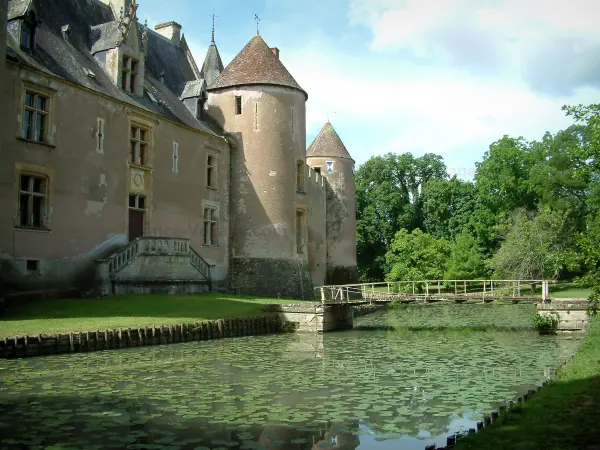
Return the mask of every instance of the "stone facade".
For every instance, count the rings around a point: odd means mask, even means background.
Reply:
[[[37,0],[0,0],[0,17],[8,17],[8,24],[0,29],[0,81],[0,145],[3,163],[0,167],[0,203],[10,207],[0,209],[0,291],[81,287],[90,290],[98,287],[98,261],[115,255],[137,236],[184,239],[209,266],[214,285],[242,293],[309,299],[314,297],[313,287],[330,281],[354,278],[335,274],[356,269],[356,246],[347,237],[355,230],[353,160],[335,162],[341,172],[324,177],[306,166],[306,95],[279,60],[279,51],[272,51],[257,35],[224,70],[214,39],[200,71],[176,22],[164,22],[154,31],[138,23],[135,0],[57,0],[51,4]],[[127,268],[136,292],[154,291],[151,287],[182,271],[179,262],[170,268],[164,258],[158,263],[145,257]],[[183,293],[195,289],[194,273],[181,282]],[[31,47],[21,41],[25,26],[32,26]],[[66,55],[50,61],[45,55]]]

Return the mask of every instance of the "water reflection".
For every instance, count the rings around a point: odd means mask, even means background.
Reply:
[[[448,433],[472,427],[484,411],[515,397],[552,375],[553,368],[575,350],[577,341],[548,336],[541,337],[531,332],[482,332],[466,333],[431,331],[401,333],[371,330],[315,335],[264,336],[146,348],[0,362],[0,447],[12,449],[60,445],[67,448],[280,449],[373,449],[402,448],[422,450],[427,443],[443,444]],[[391,313],[368,317],[369,323],[399,320]]]

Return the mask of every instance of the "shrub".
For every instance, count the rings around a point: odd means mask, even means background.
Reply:
[[[537,313],[533,319],[533,324],[534,328],[542,334],[551,334],[555,333],[558,328],[559,321],[559,317],[557,312],[551,312],[546,314],[541,314]]]

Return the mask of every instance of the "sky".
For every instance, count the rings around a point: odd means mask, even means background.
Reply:
[[[451,175],[472,179],[476,161],[481,161],[490,144],[506,135],[534,140],[541,139],[546,131],[554,133],[574,123],[560,110],[563,105],[600,103],[600,0],[170,0],[139,0],[138,17],[153,26],[158,23],[173,20],[179,23],[198,65],[202,64],[211,38],[212,14],[216,14],[215,37],[224,65],[228,64],[256,33],[255,13],[260,16],[260,33],[269,46],[280,48],[280,59],[309,96],[307,103],[307,146],[329,119],[359,166],[374,155],[409,152],[418,157],[429,152],[442,155]]]

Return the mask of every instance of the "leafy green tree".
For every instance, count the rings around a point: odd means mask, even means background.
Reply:
[[[416,229],[410,232],[404,228],[396,233],[386,255],[386,262],[390,269],[386,277],[386,281],[395,281],[437,279],[442,279],[445,271],[447,261],[450,254],[450,245],[448,241],[441,239],[437,239],[431,235]]]
[[[423,187],[429,180],[447,177],[446,168],[441,157],[430,153],[416,159],[410,154],[395,155],[391,154],[371,158],[356,171],[357,199],[357,259],[360,278],[364,281],[381,280],[387,271],[385,257],[387,249],[397,232],[403,228],[410,230],[420,227],[422,223],[422,197]]]
[[[535,191],[542,205],[549,206],[556,210],[566,211],[570,216],[578,222],[577,226],[580,230],[584,225],[584,221],[587,211],[586,198],[591,180],[591,173],[585,148],[589,140],[587,127],[582,125],[573,125],[566,130],[558,132],[555,136],[547,132],[542,141],[533,143],[545,156],[532,167],[529,174],[531,189]]]
[[[579,248],[581,252],[581,256],[586,272],[582,281],[592,287],[592,293],[590,297],[590,307],[594,314],[598,311],[600,304],[600,104],[593,104],[589,105],[566,106],[562,109],[578,123],[586,127],[586,139],[582,142],[581,149],[589,174],[590,182],[586,200],[588,213],[584,232],[580,233],[578,237]]]
[[[463,233],[457,237],[451,248],[451,252],[444,278],[458,280],[467,280],[487,278],[489,275],[489,271],[486,266],[484,255],[480,248],[476,239],[469,234]]]
[[[517,139],[504,136],[503,138],[491,144],[488,150],[485,154],[482,162],[476,164],[475,180],[480,199],[491,212],[508,214],[518,208],[522,207],[528,210],[534,210],[537,202],[537,194],[530,189],[529,174],[531,168],[544,156],[521,137]]]
[[[576,270],[578,263],[578,257],[575,251],[575,235],[571,223],[563,212],[554,211],[545,207],[536,217],[530,217],[525,210],[516,211],[507,227],[503,242],[499,250],[491,259],[491,264],[497,278],[508,279],[532,279],[553,278],[557,279],[566,271]]]
[[[473,183],[454,178],[449,180],[435,179],[426,183],[423,189],[423,225],[425,230],[437,238],[452,240],[460,234],[468,230],[475,210],[477,206],[476,189]]]

